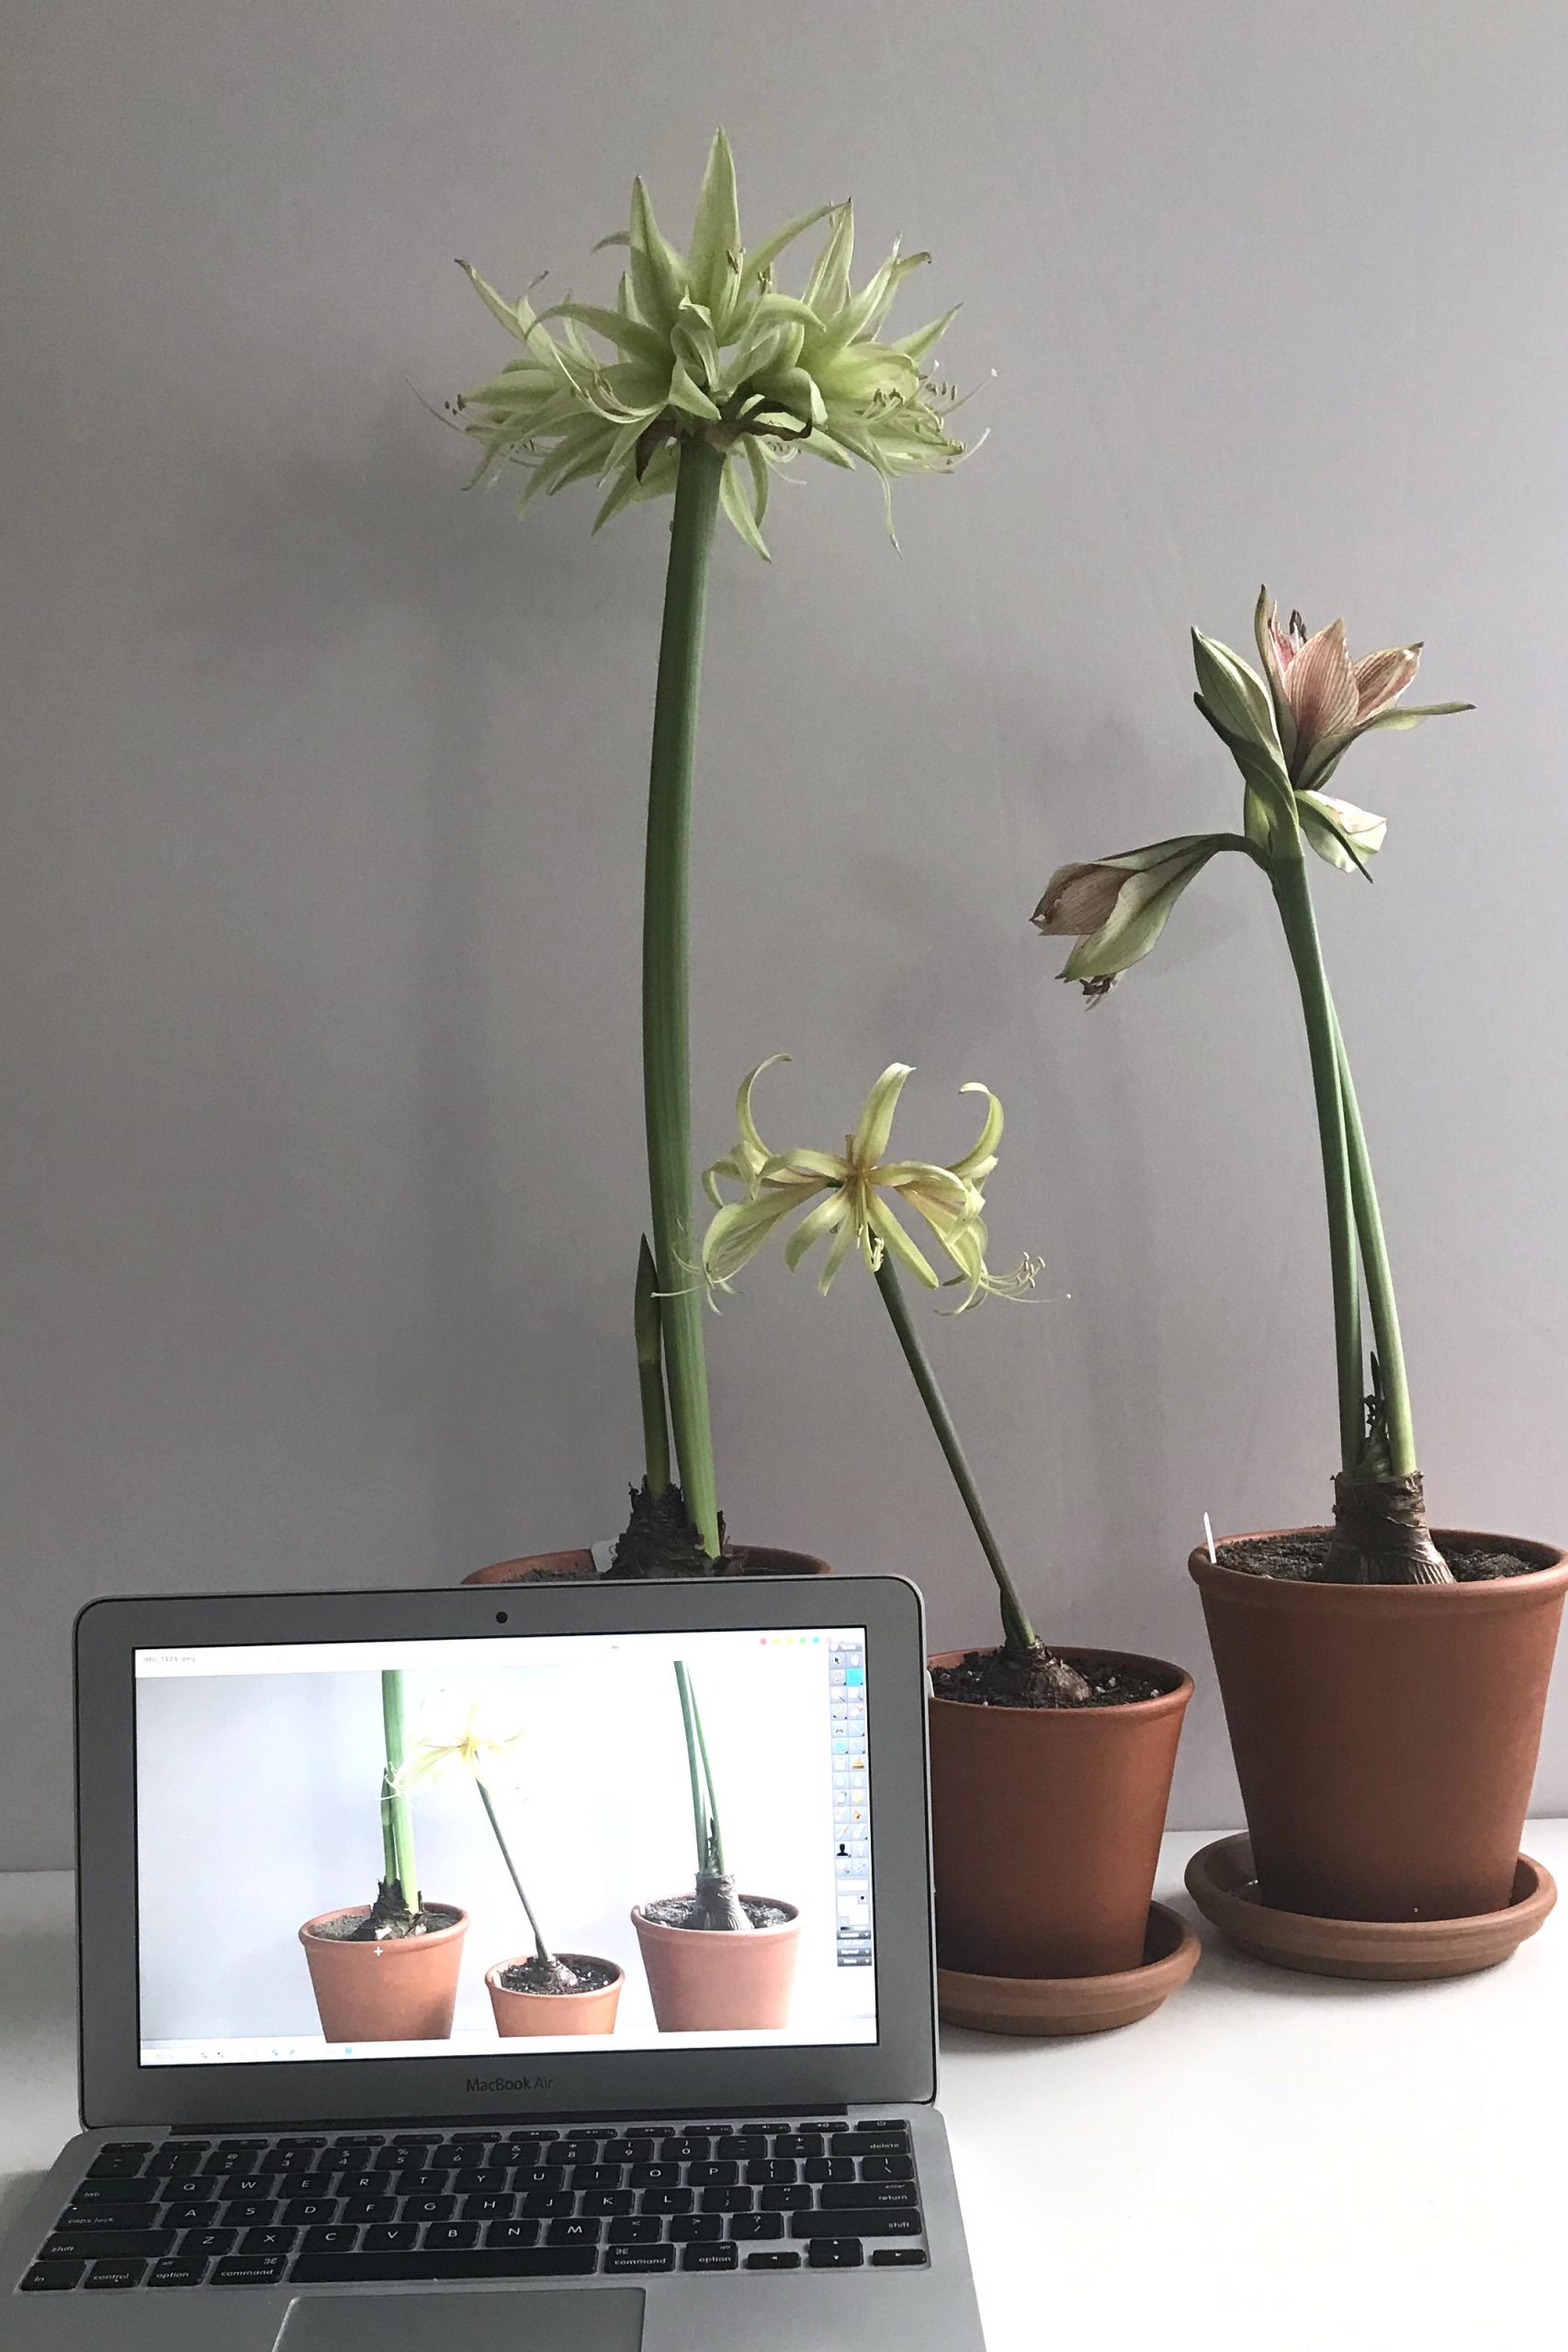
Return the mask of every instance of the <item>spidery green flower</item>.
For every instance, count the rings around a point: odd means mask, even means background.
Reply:
[[[721,497],[728,518],[758,555],[768,555],[761,531],[773,471],[802,450],[845,469],[862,460],[882,479],[891,535],[891,485],[907,475],[949,470],[965,452],[946,424],[957,397],[921,370],[953,313],[951,310],[896,342],[877,339],[902,278],[930,257],[894,251],[858,293],[852,288],[852,207],[836,203],[796,216],[749,253],[740,243],[734,161],[723,130],[714,138],[688,249],[682,254],[660,234],[642,180],[634,182],[628,231],[602,242],[626,247],[626,264],[613,309],[569,299],[537,311],[525,295],[510,304],[467,263],[460,264],[494,315],[523,348],[498,375],[462,397],[457,407],[482,452],[477,481],[502,458],[519,462],[530,474],[519,507],[582,479],[608,486],[594,528],[631,503],[672,492],[681,441],[700,438],[726,456]],[[826,220],[826,240],[799,298],[775,288],[774,262],[807,230]]]

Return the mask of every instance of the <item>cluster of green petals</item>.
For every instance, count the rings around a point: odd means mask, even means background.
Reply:
[[[688,248],[682,254],[660,232],[641,179],[634,184],[628,231],[602,242],[626,247],[626,264],[613,309],[568,299],[540,311],[525,296],[509,303],[467,263],[462,264],[490,310],[522,347],[519,356],[458,401],[466,430],[480,444],[480,477],[500,458],[519,461],[530,474],[520,505],[584,479],[606,488],[594,529],[629,504],[672,492],[682,442],[700,438],[724,455],[723,510],[749,546],[766,557],[762,530],[772,470],[802,450],[845,469],[863,461],[880,477],[890,503],[892,484],[906,475],[949,470],[964,451],[946,428],[953,401],[921,368],[953,313],[950,311],[897,342],[877,340],[902,278],[930,256],[893,253],[858,293],[851,285],[854,222],[849,203],[824,206],[794,218],[749,253],[740,243],[734,158],[722,130],[714,139]],[[826,240],[799,298],[774,288],[774,262],[801,234],[826,220]]]
[[[983,1183],[996,1167],[1003,1114],[998,1099],[984,1084],[972,1083],[960,1091],[986,1096],[987,1113],[980,1134],[969,1151],[950,1165],[888,1158],[893,1114],[912,1067],[895,1062],[876,1080],[841,1154],[803,1147],[773,1153],[758,1133],[751,1093],[762,1070],[788,1057],[775,1055],[747,1075],[737,1097],[738,1140],[732,1150],[704,1171],[703,1185],[716,1210],[703,1244],[703,1270],[711,1289],[725,1289],[777,1227],[803,1210],[784,1250],[791,1272],[819,1241],[829,1246],[818,1285],[824,1295],[852,1248],[874,1274],[887,1255],[927,1288],[940,1287],[940,1277],[896,1214],[897,1204],[915,1212],[931,1229],[967,1289],[958,1313],[985,1295],[1018,1295],[1032,1286],[1036,1265],[1026,1258],[1017,1274],[998,1280],[987,1268]],[[726,1181],[740,1188],[738,1199],[726,1200]]]

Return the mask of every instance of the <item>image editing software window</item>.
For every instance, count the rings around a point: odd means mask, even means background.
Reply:
[[[564,1635],[516,1640],[329,1643],[138,1651],[134,1662],[140,2043],[143,2066],[546,2051],[872,2043],[876,2038],[872,1806],[863,1628]]]

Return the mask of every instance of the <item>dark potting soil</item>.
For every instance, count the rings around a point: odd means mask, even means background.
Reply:
[[[1289,1581],[1322,1581],[1329,1540],[1326,1530],[1217,1545],[1218,1565],[1250,1575]],[[1458,1583],[1483,1582],[1533,1573],[1542,1564],[1508,1550],[1451,1537],[1436,1541],[1438,1549]]]
[[[536,1955],[503,1970],[498,1981],[504,1989],[519,1993],[540,1995],[556,1995],[569,1991],[590,1992],[606,1989],[615,1983],[618,1972],[613,1965],[592,1956],[562,1951],[557,1955],[558,1962],[576,1978],[575,1986],[566,1987],[554,1981]]]
[[[702,1928],[709,1933],[705,1917],[694,1895],[655,1900],[640,1905],[644,1917],[658,1924],[673,1928]],[[753,1898],[740,1897],[741,1907],[753,1928],[771,1928],[787,1924],[790,1914],[780,1905]]]
[[[1101,1707],[1132,1703],[1159,1697],[1179,1686],[1172,1677],[1160,1678],[1126,1666],[1075,1656],[1069,1661],[1089,1687],[1088,1698],[1064,1698],[1052,1690],[1032,1661],[1018,1661],[1003,1650],[978,1650],[966,1654],[960,1665],[933,1668],[930,1675],[934,1696],[970,1704],[1042,1709]]]
[[[366,1942],[434,1933],[455,1926],[461,1915],[457,1909],[444,1905],[429,1905],[423,1907],[412,1928],[384,1924],[381,1939],[377,1937],[370,1917],[344,1913],[317,1924],[310,1931],[314,1938],[323,1940]]]

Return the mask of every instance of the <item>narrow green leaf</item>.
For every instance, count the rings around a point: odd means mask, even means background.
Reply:
[[[689,276],[698,299],[717,311],[726,304],[738,274],[735,267],[740,240],[734,158],[723,129],[715,133],[699,195],[687,259]]]
[[[748,280],[753,280],[768,271],[783,251],[805,232],[839,209],[829,202],[793,217],[754,251],[744,256],[744,272]]]

